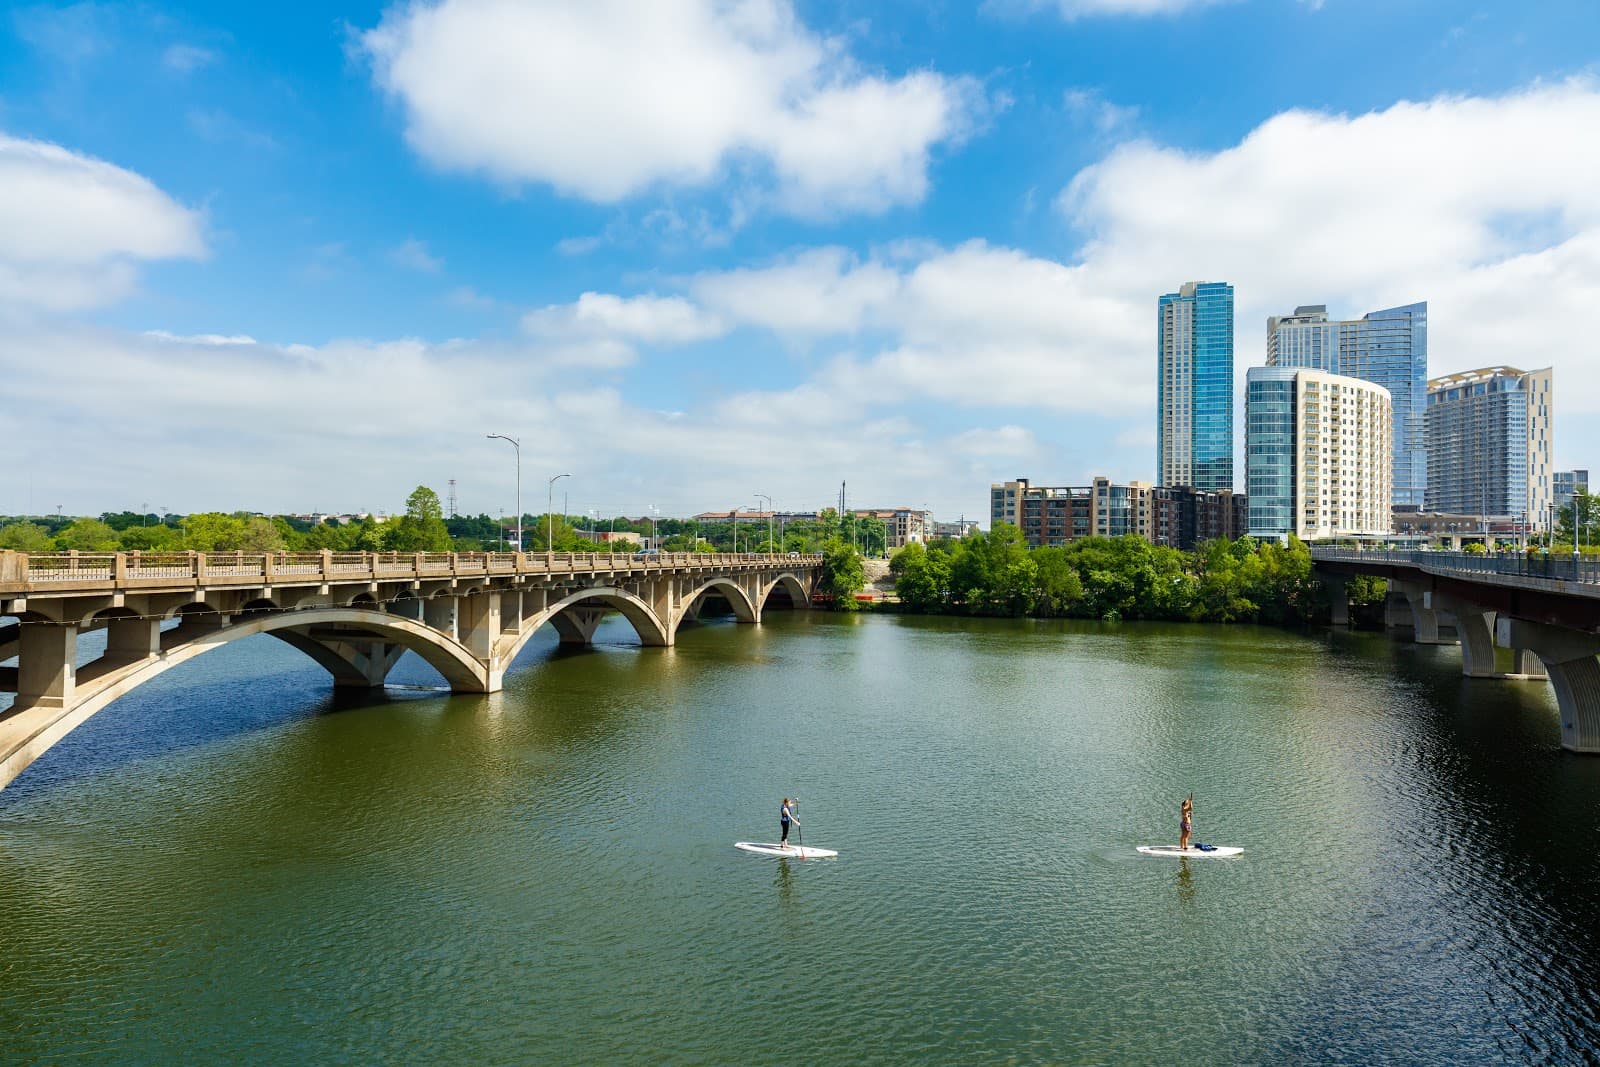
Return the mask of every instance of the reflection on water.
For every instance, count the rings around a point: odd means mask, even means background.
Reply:
[[[656,1062],[688,1064],[918,1062],[1580,1062],[1600,1057],[1596,924],[1600,906],[1600,761],[1562,753],[1548,686],[1462,679],[1457,649],[1396,644],[1381,635],[1103,624],[796,615],[750,627],[717,620],[685,630],[675,649],[640,649],[623,623],[606,622],[595,650],[531,646],[494,697],[461,697],[414,689],[330,697],[322,672],[276,641],[243,641],[171,672],[92,719],[0,794],[0,1031],[18,1062]],[[747,856],[730,843],[769,836],[773,796],[804,795],[808,836],[842,856],[817,863]],[[1208,840],[1247,847],[1238,861],[1140,857],[1134,846],[1172,840],[1177,800],[1193,791]],[[805,1043],[748,1044],[776,1014],[807,1021]],[[428,668],[408,658],[395,679],[406,687],[438,684]]]

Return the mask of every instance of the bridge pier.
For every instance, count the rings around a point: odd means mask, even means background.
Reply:
[[[1349,580],[1347,576],[1315,568],[1312,575],[1329,590],[1331,601],[1331,624],[1335,626],[1348,627],[1350,622],[1348,588]]]
[[[1498,621],[1496,635],[1501,646],[1534,652],[1544,666],[1557,699],[1561,723],[1562,748],[1581,753],[1600,753],[1600,655],[1600,635],[1507,617]]]
[[[22,625],[19,640],[19,656],[16,706],[33,706],[51,708],[65,708],[73,704],[75,693],[78,626],[49,623],[32,623]]]
[[[1497,670],[1495,654],[1495,612],[1456,598],[1431,593],[1427,595],[1431,607],[1452,617],[1460,640],[1463,675],[1476,678],[1501,678],[1505,675]]]
[[[1424,644],[1443,644],[1454,643],[1448,638],[1441,636],[1439,617],[1431,602],[1431,593],[1420,584],[1391,578],[1388,583],[1389,597],[1385,613],[1392,611],[1396,621],[1391,625],[1398,630],[1410,629],[1413,643]]]

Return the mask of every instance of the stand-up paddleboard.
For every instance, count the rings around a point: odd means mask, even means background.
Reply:
[[[1221,858],[1237,856],[1245,851],[1242,847],[1224,846],[1213,846],[1207,849],[1201,849],[1194,846],[1185,849],[1175,845],[1151,845],[1137,847],[1137,852],[1147,855],[1188,857],[1195,858]]]
[[[741,850],[762,855],[787,858],[804,859],[832,858],[838,856],[838,851],[806,846],[790,845],[786,846],[776,843],[744,842],[735,842],[735,847]]]

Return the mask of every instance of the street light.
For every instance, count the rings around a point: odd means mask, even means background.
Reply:
[[[516,465],[517,546],[516,551],[520,553],[523,549],[522,513],[520,499],[520,442],[515,438],[501,434],[487,434],[486,438],[504,440],[512,445],[515,451]],[[503,528],[501,532],[503,538]]]
[[[547,483],[547,553],[553,553],[553,486],[555,481],[570,477],[570,473],[563,473],[550,478]],[[519,552],[520,550],[520,533],[519,535]]]
[[[657,518],[659,514],[659,510],[655,505],[651,504],[647,506],[651,514],[652,522],[651,548],[658,556],[660,552],[660,545],[657,528]]]
[[[771,496],[763,493],[755,493],[756,498],[765,500],[767,505],[769,533],[768,542],[769,552],[775,552],[775,547],[773,543],[773,506]]]

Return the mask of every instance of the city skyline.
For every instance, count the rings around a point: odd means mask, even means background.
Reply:
[[[0,476],[0,512],[392,510],[414,485],[456,482],[463,511],[513,509],[513,464],[483,434],[519,437],[526,483],[571,471],[570,510],[689,513],[769,494],[784,507],[821,505],[842,479],[861,503],[924,506],[941,517],[985,514],[984,486],[1027,472],[1049,484],[1155,481],[1150,302],[1185,279],[1223,279],[1235,286],[1233,412],[1267,317],[1313,301],[1346,313],[1428,300],[1433,374],[1503,362],[1556,366],[1564,386],[1555,467],[1590,467],[1600,367],[1569,331],[1598,285],[1600,151],[1568,131],[1600,125],[1592,21],[1579,0],[1490,12],[1434,1],[1401,12],[1274,0],[1229,3],[1003,2],[857,13],[824,3],[703,4],[505,6],[454,1],[265,11],[221,5],[29,6],[0,17],[0,349],[15,459]],[[1293,39],[1294,63],[1259,61]]]

